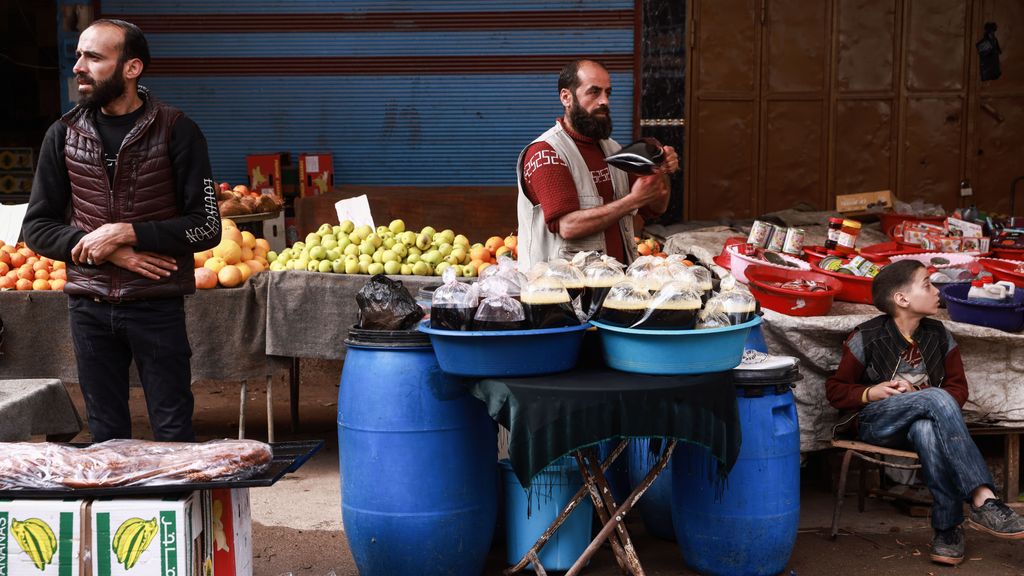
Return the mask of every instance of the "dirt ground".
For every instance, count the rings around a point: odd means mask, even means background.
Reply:
[[[312,575],[358,575],[341,526],[336,428],[337,386],[342,364],[338,362],[303,361],[301,367],[300,426],[297,432],[290,431],[287,386],[283,379],[274,384],[274,421],[277,441],[318,438],[326,441],[325,446],[307,465],[274,487],[254,490],[253,562],[255,576]],[[856,498],[848,498],[842,515],[842,532],[835,542],[828,538],[833,500],[820,471],[825,465],[811,463],[803,473],[800,527],[796,547],[783,575],[931,575],[950,574],[996,576],[1024,575],[1024,541],[1006,542],[968,530],[967,560],[955,569],[932,564],[927,558],[932,534],[925,518],[913,518],[890,503],[871,498],[864,513],[856,511]],[[194,388],[196,399],[195,426],[202,440],[237,436],[240,386],[229,382],[199,382]],[[676,544],[647,536],[639,519],[631,518],[628,525],[647,575],[696,575],[686,567]],[[267,440],[265,385],[262,381],[248,384],[246,437]],[[583,573],[596,576],[613,575],[620,573],[606,544]],[[133,389],[132,402],[135,437],[150,436],[141,390]],[[499,536],[491,550],[484,574],[499,575],[505,566],[505,547]],[[69,390],[84,419],[84,404],[77,386],[69,384]],[[86,431],[77,439],[88,440]]]

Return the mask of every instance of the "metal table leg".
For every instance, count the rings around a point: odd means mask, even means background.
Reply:
[[[542,574],[543,568],[540,564],[537,554],[568,518],[573,511],[588,493],[588,487],[584,484],[570,500],[559,515],[524,555],[517,564],[504,570],[504,575],[511,575],[524,570],[529,563],[533,562],[538,574]],[[627,441],[624,440],[617,445],[605,460],[601,464],[602,472],[608,469],[623,451],[627,445]]]
[[[656,465],[650,470],[642,482],[636,487],[623,504],[613,511],[610,518],[580,557],[566,573],[566,576],[575,576],[579,574],[587,562],[600,547],[601,543],[612,535],[613,531],[618,530],[624,521],[627,514],[665,468],[677,444],[676,440],[669,441]],[[634,574],[642,575],[643,571],[637,558],[637,570]]]

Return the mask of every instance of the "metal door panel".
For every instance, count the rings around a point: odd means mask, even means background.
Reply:
[[[702,92],[750,92],[756,89],[758,25],[754,0],[701,0],[699,7],[699,26],[697,32],[700,50],[696,53],[697,60],[698,90]]]
[[[836,88],[841,92],[892,91],[895,87],[895,56],[897,12],[897,0],[836,0]]]
[[[757,140],[755,130],[757,103],[753,101],[698,101],[696,115],[697,125],[696,140],[699,144],[694,147],[696,159],[693,183],[693,219],[746,218],[756,216],[753,205],[755,185],[754,181],[756,152],[755,148]]]
[[[998,27],[996,34],[1002,53],[1000,58],[1002,75],[998,80],[980,83],[980,92],[1002,92],[1013,91],[1019,94],[1024,92],[1024,66],[1019,65],[1024,59],[1024,47],[1020,44],[1024,36],[1024,0],[981,0],[980,18],[972,26],[971,45],[980,40],[983,34],[985,22],[995,22]],[[976,52],[972,51],[970,58],[977,60]]]
[[[834,141],[836,162],[833,167],[833,183],[835,195],[887,189],[891,186],[892,139],[894,116],[891,102],[882,100],[849,100],[837,102]]]
[[[965,85],[965,36],[968,19],[968,0],[907,0],[906,66],[906,87],[912,91],[961,90]]]
[[[765,129],[766,152],[765,159],[763,213],[791,208],[798,204],[809,204],[818,210],[826,209],[824,177],[822,166],[824,133],[827,128],[826,111],[823,103],[801,101],[779,102],[769,101]]]
[[[905,104],[904,117],[906,124],[903,140],[904,161],[900,189],[900,199],[909,202],[916,199],[942,204],[948,209],[958,205],[961,174],[961,164],[963,157],[962,140],[964,100],[958,96],[952,97],[916,98],[908,99]]]
[[[777,92],[810,92],[821,93],[826,86],[826,75],[828,60],[828,15],[829,7],[827,2],[808,2],[804,0],[772,0],[768,6],[768,26],[766,30],[766,88],[769,94]]]

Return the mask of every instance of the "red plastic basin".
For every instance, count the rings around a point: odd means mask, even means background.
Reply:
[[[889,257],[899,255],[921,253],[925,252],[925,250],[914,245],[893,241],[874,244],[861,248],[860,253],[866,258],[872,256]]]
[[[842,284],[842,288],[838,292],[835,297],[836,300],[854,303],[872,304],[871,288],[873,280],[871,277],[861,277],[845,274],[841,274],[818,268],[813,271],[829,276],[837,280]]]
[[[1024,261],[1024,250],[1021,249],[1009,248],[992,247],[991,252],[995,258],[1000,259],[1020,261]]]
[[[754,265],[745,270],[751,292],[763,307],[789,316],[823,316],[829,313],[835,297],[843,287],[840,281],[819,272]],[[798,279],[814,281],[824,284],[828,289],[820,292],[809,292],[792,290],[770,285],[771,282],[786,282]]]
[[[1019,288],[1024,288],[1024,273],[1016,272],[1016,269],[1023,264],[1018,261],[987,258],[982,258],[977,261],[989,272],[990,272],[997,281],[1002,280],[1009,281]]]

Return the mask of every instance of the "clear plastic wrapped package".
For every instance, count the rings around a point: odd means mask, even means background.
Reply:
[[[651,299],[649,293],[645,288],[630,280],[625,280],[614,285],[609,290],[600,309],[594,317],[595,320],[606,324],[625,327],[631,326],[644,317]]]
[[[554,328],[579,325],[580,323],[567,291],[559,280],[549,277],[541,277],[525,285],[521,294],[521,301],[528,327],[534,329]]]
[[[627,277],[646,289],[651,293],[657,292],[662,286],[674,280],[672,271],[669,267],[658,263],[655,263],[649,266],[637,267],[627,271]]]
[[[449,330],[464,331],[472,330],[472,321],[478,305],[478,296],[477,285],[459,282],[452,267],[444,271],[442,278],[444,283],[433,292],[430,313],[430,328]]]
[[[587,318],[593,317],[600,308],[610,288],[616,284],[625,280],[625,276],[621,269],[602,259],[589,264],[583,271],[584,279],[584,289],[581,298],[581,306],[584,313]]]
[[[713,295],[713,281],[711,271],[702,266],[694,266],[690,268],[691,273],[696,277],[697,284],[702,296],[702,301],[705,302]]]
[[[701,310],[698,314],[697,321],[695,327],[697,329],[708,329],[728,327],[731,326],[730,319],[720,307],[713,307],[710,309],[706,308]]]
[[[501,296],[507,296],[517,300],[520,296],[520,286],[513,280],[499,274],[495,273],[477,282],[480,300]]]
[[[519,301],[507,295],[498,295],[486,298],[481,301],[474,316],[473,325],[474,330],[483,331],[519,330],[528,328],[523,306]],[[497,275],[490,278],[499,278]]]
[[[142,440],[112,440],[81,448],[51,443],[0,443],[0,490],[37,489],[79,489],[150,485],[172,485],[204,482],[242,480],[261,474],[268,468],[273,458],[271,446],[258,441],[225,439],[199,443],[158,442]]]
[[[548,262],[548,266],[543,275],[545,277],[554,278],[560,281],[568,293],[571,300],[575,300],[582,294],[584,286],[584,275],[580,269],[568,261],[559,259]]]
[[[737,290],[724,292],[710,299],[705,306],[705,309],[724,313],[729,319],[732,325],[736,325],[744,323],[752,319],[757,309],[757,301],[749,292]]]
[[[702,304],[700,293],[694,289],[693,285],[687,282],[670,282],[663,285],[659,291],[652,296],[647,310],[644,316],[632,326],[645,329],[670,330],[693,329]]]

